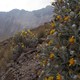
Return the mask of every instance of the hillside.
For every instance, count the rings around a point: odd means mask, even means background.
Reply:
[[[53,19],[49,22],[34,29],[24,29],[21,31],[17,33],[12,37],[0,43],[0,80],[80,80],[80,0],[57,0],[54,2],[52,2],[53,7],[54,5],[54,10]]]
[[[37,72],[35,71],[40,70],[38,69],[42,67],[39,64],[39,59],[37,57],[37,53],[39,52],[38,47],[39,46],[43,43],[45,38],[47,37],[46,35],[48,34],[47,30],[50,29],[50,23],[45,23],[47,24],[42,25],[37,28],[31,30],[32,33],[35,33],[33,34],[37,36],[34,36],[30,33],[26,33],[30,35],[25,36],[27,37],[27,39],[25,44],[24,39],[23,37],[21,41],[21,36],[19,35],[23,32],[21,32],[17,34],[13,37],[11,37],[11,38],[4,41],[0,43],[0,80],[15,80],[13,79],[17,80],[15,79],[19,80],[17,79],[22,80],[34,80],[38,78]],[[28,40],[28,44],[27,42]],[[10,73],[10,77],[9,75]]]

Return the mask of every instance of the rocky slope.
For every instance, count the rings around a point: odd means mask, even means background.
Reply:
[[[41,45],[44,40],[42,39],[44,34],[41,33],[44,32],[51,26],[48,24],[44,24],[46,25],[41,26],[38,28],[32,30],[33,33],[34,31],[34,34],[37,34],[37,37],[30,38],[33,36],[30,37],[31,32],[30,34],[29,32],[29,37],[28,35],[26,39],[30,39],[31,40],[26,40],[26,42],[24,45],[24,39],[23,37],[21,42],[19,41],[22,39],[18,38],[22,36],[19,35],[23,32],[17,34],[17,35],[14,36],[16,37],[13,37],[4,41],[0,43],[0,58],[1,56],[0,61],[0,80],[38,80],[39,74],[39,69],[40,71],[42,67],[40,65],[39,58],[36,58],[39,56],[37,55],[39,51],[38,47]],[[30,42],[30,44],[28,44],[27,45],[27,41],[29,41],[28,43]],[[18,43],[17,41],[18,39]],[[4,50],[5,48],[5,52]]]

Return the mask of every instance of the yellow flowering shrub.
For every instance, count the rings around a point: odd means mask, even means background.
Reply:
[[[47,64],[47,60],[43,60],[41,63],[42,66],[45,66]]]
[[[54,59],[55,56],[54,53],[50,53],[49,57],[50,59]]]
[[[54,34],[56,30],[54,29],[53,28],[50,32],[50,34]]]
[[[64,21],[69,21],[70,17],[71,16],[65,16],[64,19]]]
[[[55,7],[54,11],[55,13],[53,15],[53,20],[51,20],[55,22],[51,22],[52,27],[51,28],[53,29],[50,29],[49,34],[49,36],[48,34],[46,39],[50,42],[47,42],[48,45],[45,47],[43,47],[40,53],[41,60],[42,58],[43,60],[46,56],[47,60],[48,60],[46,65],[43,70],[44,70],[44,72],[42,76],[38,78],[40,79],[38,80],[49,80],[47,79],[52,80],[80,80],[80,77],[78,77],[80,70],[80,64],[79,60],[80,56],[80,0],[54,0],[56,1],[51,4]],[[49,79],[48,77],[44,77],[47,75],[54,75],[54,79],[53,77]]]
[[[72,57],[69,61],[69,66],[73,66],[75,63],[74,57],[73,59]]]
[[[48,43],[48,45],[51,45],[53,42],[53,40],[50,40]]]
[[[22,29],[21,36],[27,37],[25,36],[27,36],[27,32],[23,30]]]
[[[48,76],[50,77],[45,77],[44,80],[54,80],[54,76]]]
[[[62,80],[62,76],[58,73],[56,77],[56,80]]]
[[[54,28],[56,26],[55,22],[51,22],[51,26]]]
[[[44,80],[48,80],[48,77],[45,77]]]
[[[65,16],[64,19],[64,21],[69,21],[70,17],[71,16]]]
[[[54,77],[53,76],[49,76],[48,79],[49,80],[54,80]]]
[[[21,43],[22,48],[24,48],[25,47],[23,43]]]
[[[62,3],[64,1],[62,0],[58,0],[59,3]]]
[[[76,43],[75,42],[75,37],[73,35],[71,38],[70,36],[69,42],[72,44]]]
[[[56,20],[61,20],[63,18],[59,15],[57,15],[56,18]]]
[[[35,36],[34,35],[30,29],[28,29],[27,31],[31,36]]]

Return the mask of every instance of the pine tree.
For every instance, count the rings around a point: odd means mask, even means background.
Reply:
[[[80,0],[57,0],[51,4],[54,6],[54,12],[53,19],[51,23],[51,25],[52,29],[51,29],[50,33],[47,38],[49,40],[48,45],[43,48],[42,49],[41,53],[39,54],[42,56],[40,56],[43,63],[43,67],[44,66],[42,71],[39,77],[39,80],[80,80]]]

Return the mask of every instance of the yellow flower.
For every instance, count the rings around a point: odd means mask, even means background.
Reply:
[[[39,54],[37,52],[36,57],[37,58],[39,58]]]
[[[59,14],[56,18],[56,20],[61,20],[62,19],[60,15]]]
[[[57,30],[53,29],[50,31],[50,34],[55,34],[53,33]]]
[[[32,35],[34,33],[30,32],[32,31],[28,29],[27,32],[31,34]]]
[[[48,43],[48,45],[51,45],[53,42],[53,40],[50,40]]]
[[[45,66],[47,64],[47,60],[44,60],[41,62],[40,63],[41,66]]]
[[[56,77],[56,80],[62,80],[62,76],[58,73]]]
[[[53,76],[49,76],[47,80],[54,80],[54,77]]]
[[[47,76],[46,78],[45,76],[44,80],[48,80]]]
[[[55,25],[55,22],[52,22],[51,25],[53,27],[55,27],[56,23]]]
[[[58,0],[59,3],[62,3],[64,1],[62,0]]]
[[[26,31],[22,30],[21,35],[22,36],[26,37],[27,33]]]
[[[55,57],[54,53],[50,53],[49,57],[50,59],[54,59],[54,55]]]
[[[26,30],[30,33],[31,32],[30,29]]]
[[[76,64],[75,63],[74,57],[73,59],[72,57],[69,61],[69,66]]]
[[[71,44],[75,43],[75,37],[73,35],[69,40],[69,41]]]
[[[23,49],[25,47],[23,43],[21,43]]]
[[[68,21],[70,18],[70,16],[65,16],[64,19],[64,21]]]
[[[22,45],[22,48],[24,48],[24,45]]]
[[[28,29],[27,32],[33,37],[35,37],[35,34],[32,32],[30,32],[32,31]]]

